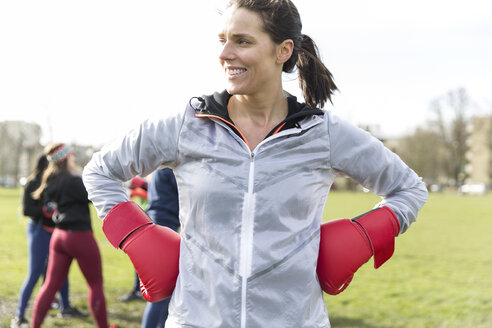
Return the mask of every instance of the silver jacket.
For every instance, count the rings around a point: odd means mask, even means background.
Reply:
[[[427,200],[427,191],[421,179],[394,154],[368,133],[337,118],[328,112],[319,110],[316,114],[302,116],[290,127],[267,137],[252,152],[228,120],[213,113],[214,107],[225,107],[224,93],[192,100],[182,114],[159,120],[147,120],[121,140],[105,147],[95,155],[84,170],[83,178],[90,197],[102,220],[114,205],[129,200],[122,183],[137,175],[145,176],[161,166],[172,167],[178,183],[181,230],[181,242],[178,280],[171,301],[166,327],[262,327],[297,328],[331,327],[316,273],[322,215],[330,188],[337,174],[342,173],[351,177],[382,198],[382,204],[393,209],[399,219],[402,233],[416,219],[418,211]],[[302,106],[291,96],[288,108]]]

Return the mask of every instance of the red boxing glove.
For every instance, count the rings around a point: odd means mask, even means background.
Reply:
[[[110,242],[115,248],[120,247],[130,258],[141,281],[141,291],[144,298],[150,302],[156,302],[172,296],[179,270],[179,257],[180,235],[172,229],[154,224],[137,204],[133,202],[124,202],[118,204],[111,209],[103,221],[102,229]]]
[[[381,207],[353,219],[339,219],[330,221],[321,225],[320,247],[317,268],[317,273],[322,289],[329,294],[336,295],[343,291],[350,283],[356,271],[374,255],[374,265],[376,269],[388,260],[394,252],[394,238],[400,231],[399,221],[393,211],[387,207]]]

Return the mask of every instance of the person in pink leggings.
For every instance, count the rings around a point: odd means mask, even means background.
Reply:
[[[88,296],[88,302],[91,313],[95,320],[97,327],[108,327],[106,304],[103,288],[103,281],[101,255],[92,231],[88,197],[80,175],[77,171],[73,149],[68,145],[60,143],[48,147],[46,153],[50,163],[44,175],[40,187],[32,193],[34,198],[44,200],[46,212],[51,213],[55,228],[51,238],[46,279],[35,300],[32,319],[32,327],[36,328],[41,326],[56,292],[66,280],[73,259],[76,259],[89,287]]]

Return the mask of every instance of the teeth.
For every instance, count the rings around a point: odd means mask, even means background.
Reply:
[[[241,73],[245,71],[244,69],[231,69],[233,70],[229,70],[229,74],[232,75],[236,75]]]

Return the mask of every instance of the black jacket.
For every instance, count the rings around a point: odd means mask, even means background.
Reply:
[[[64,218],[58,223],[55,217],[54,219],[56,227],[65,230],[77,230],[81,231],[86,230],[91,230],[91,219],[90,215],[88,195],[80,176],[77,176],[65,174],[56,174],[51,176],[48,180],[47,186],[44,192],[45,197],[47,201],[55,202],[57,206],[58,216],[62,216]]]
[[[31,218],[34,222],[42,224],[49,227],[54,227],[55,225],[51,219],[44,216],[42,211],[43,201],[39,200],[33,199],[32,194],[41,184],[41,176],[36,176],[27,183],[24,190],[23,201],[23,214]]]

